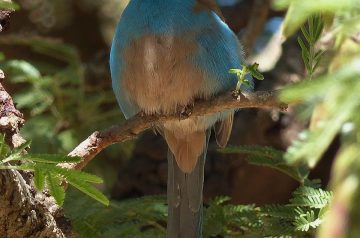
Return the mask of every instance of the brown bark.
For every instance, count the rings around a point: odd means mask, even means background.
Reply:
[[[23,173],[13,170],[0,170],[0,237],[5,238],[22,238],[26,237],[33,238],[53,238],[71,237],[71,233],[69,229],[70,225],[66,222],[61,209],[56,205],[54,199],[45,194],[37,192],[31,185],[31,173]],[[19,129],[23,125],[24,121],[20,112],[15,108],[11,98],[0,83],[0,132],[5,135],[6,141],[11,148],[19,146],[25,141],[19,133]]]
[[[43,193],[37,192],[31,185],[31,173],[23,173],[13,170],[0,170],[0,238],[56,238],[71,237],[71,232],[69,223],[65,219],[61,210],[55,203],[54,199]],[[17,147],[26,141],[19,135],[19,131],[24,122],[23,115],[15,107],[11,97],[0,83],[0,133],[5,135],[7,144],[12,148]],[[11,11],[4,11],[0,10],[0,31],[7,27]],[[5,74],[0,70],[0,81],[5,80]]]

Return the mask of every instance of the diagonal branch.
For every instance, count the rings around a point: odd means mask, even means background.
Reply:
[[[151,128],[157,124],[173,120],[182,120],[187,118],[191,118],[219,112],[229,109],[254,108],[275,108],[286,111],[287,105],[278,101],[277,98],[277,91],[257,91],[259,92],[247,93],[243,93],[236,95],[232,92],[228,92],[210,100],[197,101],[189,114],[186,118],[180,118],[179,114],[167,115],[148,115],[144,116],[138,114],[123,123],[104,130],[95,132],[73,150],[69,155],[83,158],[82,162],[75,164],[62,164],[63,167],[81,170],[83,168],[99,153],[104,149],[110,145],[128,140],[133,138],[145,130]]]

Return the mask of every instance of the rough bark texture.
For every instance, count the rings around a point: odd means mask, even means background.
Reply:
[[[52,198],[45,194],[36,192],[31,185],[31,173],[23,173],[13,170],[0,170],[0,238],[56,238],[71,237],[71,232],[69,224],[64,217],[61,209],[57,206]],[[5,90],[0,82],[0,133],[5,135],[6,141],[11,148],[17,147],[26,141],[19,135],[19,130],[24,122],[23,115],[15,107],[11,97]],[[7,26],[11,11],[4,11],[0,10],[0,17],[1,31]],[[3,72],[0,68],[0,80],[1,82],[6,78]]]
[[[0,170],[0,237],[5,238],[36,238],[60,238],[65,237],[64,233],[71,238],[71,232],[69,224],[64,217],[61,209],[57,206],[52,198],[45,194],[35,191],[31,184],[31,173],[20,173],[14,170]],[[26,141],[20,136],[19,129],[24,122],[22,115],[15,107],[10,96],[0,83],[0,132],[5,135],[6,140],[10,147],[17,147]]]

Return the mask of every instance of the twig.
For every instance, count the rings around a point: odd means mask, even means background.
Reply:
[[[83,158],[82,162],[75,164],[62,164],[63,167],[81,170],[83,168],[100,152],[109,145],[126,141],[133,138],[143,131],[150,128],[159,123],[163,123],[167,121],[176,120],[182,120],[178,114],[168,115],[151,115],[143,116],[139,114],[121,124],[99,132],[95,132],[73,150],[69,155]],[[229,109],[252,108],[277,108],[281,110],[286,110],[287,105],[278,101],[276,95],[278,91],[259,91],[252,93],[245,93],[234,96],[234,92],[229,92],[207,101],[197,101],[194,106],[190,114],[187,118],[191,118],[219,112]]]

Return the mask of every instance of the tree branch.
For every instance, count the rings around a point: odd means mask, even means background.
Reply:
[[[197,101],[189,114],[181,119],[179,114],[167,115],[150,115],[144,116],[138,114],[121,124],[107,129],[103,131],[97,131],[95,132],[73,150],[69,155],[83,158],[82,162],[75,164],[63,164],[62,166],[67,168],[80,170],[86,166],[96,155],[111,144],[123,142],[133,138],[145,130],[151,128],[157,124],[167,122],[165,121],[180,120],[216,113],[229,109],[254,108],[275,108],[286,111],[287,105],[278,101],[277,98],[277,91],[257,91],[259,92],[236,94],[235,96],[233,92],[228,92],[210,100]]]

